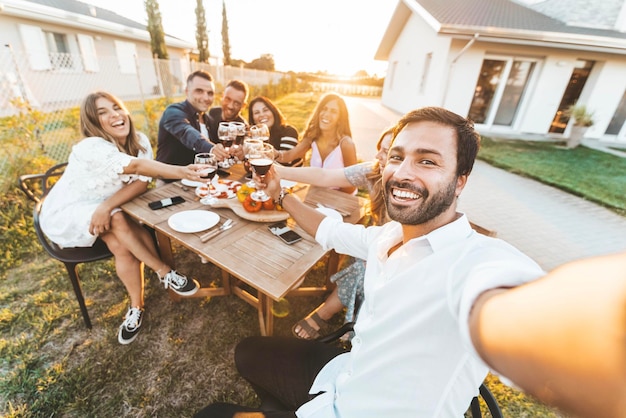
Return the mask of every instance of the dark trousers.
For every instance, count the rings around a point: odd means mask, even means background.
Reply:
[[[232,418],[236,413],[251,412],[262,412],[263,416],[270,418],[295,417],[295,410],[312,398],[308,392],[316,376],[324,365],[332,359],[346,350],[333,345],[290,337],[250,337],[240,341],[235,350],[235,364],[241,376],[248,380],[262,401],[261,408],[251,408],[221,403],[212,404],[197,413],[194,418]],[[239,416],[245,417],[246,413]]]

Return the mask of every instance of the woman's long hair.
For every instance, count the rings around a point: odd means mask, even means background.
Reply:
[[[384,200],[384,188],[382,184],[382,172],[378,159],[372,168],[372,171],[366,175],[366,177],[370,185],[370,209],[374,224],[381,225],[389,221],[388,217]],[[376,148],[379,151],[382,145],[383,139],[388,135],[394,133],[394,127],[392,126],[384,131],[379,138]]]
[[[140,151],[145,151],[145,148],[140,145],[138,136],[135,129],[134,124],[126,107],[118,98],[109,93],[101,91],[97,91],[88,95],[83,102],[80,109],[80,129],[82,134],[86,137],[100,137],[116,145],[120,151],[133,156],[137,156]],[[96,102],[100,98],[104,98],[114,103],[124,112],[128,115],[129,127],[129,133],[126,139],[126,143],[122,145],[111,135],[104,130],[100,122]]]
[[[340,112],[337,125],[337,139],[340,139],[346,136],[352,137],[349,121],[348,109],[343,98],[339,95],[335,93],[327,93],[320,99],[307,123],[306,129],[302,138],[315,140],[321,136],[321,130],[319,126],[320,114],[322,110],[328,102],[335,100],[338,103]]]
[[[255,125],[253,114],[253,107],[257,102],[261,102],[266,105],[273,115],[274,119],[274,123],[270,129],[271,133],[272,132],[281,128],[285,123],[285,118],[284,116],[273,102],[268,98],[264,96],[257,96],[251,100],[248,106],[248,121],[250,126]]]

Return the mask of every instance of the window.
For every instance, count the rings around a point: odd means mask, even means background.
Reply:
[[[428,79],[429,71],[431,64],[433,54],[434,53],[430,52],[426,54],[426,56],[424,62],[421,80],[420,83],[419,90],[420,94],[424,94],[426,88],[426,84]]]
[[[44,31],[44,33],[47,44],[51,64],[54,69],[70,69],[74,68],[73,56],[71,55],[67,35],[62,33]]]
[[[491,57],[484,60],[481,69],[475,88],[474,95],[469,111],[468,117],[478,124],[506,126],[511,127],[513,126],[535,68],[535,60],[510,57]]]

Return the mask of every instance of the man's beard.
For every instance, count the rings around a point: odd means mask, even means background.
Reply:
[[[431,197],[427,190],[417,187],[410,183],[402,183],[389,180],[385,186],[385,195],[384,193],[386,207],[389,217],[393,220],[408,225],[417,225],[425,223],[435,218],[444,212],[454,203],[456,187],[456,178],[445,187]],[[409,190],[421,196],[417,203],[421,200],[421,204],[417,207],[403,206],[402,207],[393,205],[389,200],[389,196],[391,196],[391,189],[395,187]]]

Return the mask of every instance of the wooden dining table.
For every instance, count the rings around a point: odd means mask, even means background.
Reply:
[[[338,257],[334,252],[325,250],[291,218],[286,219],[287,224],[302,236],[302,240],[290,245],[273,235],[268,228],[269,222],[241,218],[230,208],[219,208],[201,203],[195,192],[195,188],[176,181],[150,190],[121,206],[122,210],[140,223],[148,226],[154,230],[162,259],[171,266],[176,266],[171,243],[176,242],[221,269],[222,275],[221,287],[202,287],[195,295],[183,297],[171,292],[171,297],[176,300],[193,297],[236,295],[257,309],[261,335],[273,335],[273,304],[286,296],[313,295],[329,292],[329,277],[337,271]],[[301,184],[297,184],[291,188],[305,203],[314,206],[322,205],[336,210],[342,214],[344,222],[357,223],[364,218],[368,210],[369,200],[335,190]],[[229,219],[233,221],[233,225],[205,243],[202,239],[207,230],[189,233],[177,231],[169,225],[168,220],[172,215],[188,210],[207,210],[219,214],[219,223],[208,230],[216,229]],[[318,262],[327,257],[326,284],[319,286],[301,287],[306,275]],[[153,210],[147,205],[153,201],[170,198],[175,196],[183,197],[184,203]],[[229,168],[230,175],[224,179],[246,182],[245,173],[241,163]]]

